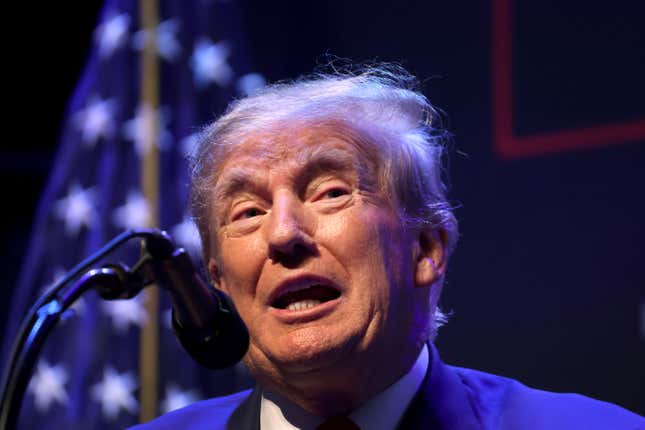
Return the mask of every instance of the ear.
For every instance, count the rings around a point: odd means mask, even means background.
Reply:
[[[218,264],[215,258],[211,257],[208,262],[207,266],[209,275],[211,282],[215,288],[228,294],[228,292],[221,278],[221,272]]]
[[[446,232],[442,229],[436,229],[434,230],[429,229],[418,232],[417,243],[415,279],[415,286],[420,287],[429,287],[437,281],[444,275],[447,263],[446,260]]]

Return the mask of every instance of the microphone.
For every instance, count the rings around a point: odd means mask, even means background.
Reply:
[[[169,292],[173,306],[172,315],[172,324],[175,334],[182,345],[195,361],[207,368],[218,369],[229,367],[240,361],[247,351],[249,343],[248,330],[238,314],[231,300],[227,295],[204,283],[196,271],[186,251],[182,248],[175,248],[167,233],[146,238],[144,245],[149,254],[153,257],[151,263],[151,277],[161,287]]]

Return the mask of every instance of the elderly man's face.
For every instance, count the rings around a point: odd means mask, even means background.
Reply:
[[[218,287],[229,293],[249,330],[252,341],[245,362],[256,375],[277,379],[327,368],[366,366],[368,362],[408,359],[418,351],[420,331],[428,316],[420,314],[418,302],[428,301],[427,288],[436,278],[426,276],[432,269],[418,271],[424,263],[417,236],[405,228],[381,191],[377,189],[373,166],[361,166],[361,155],[353,144],[322,129],[301,129],[278,136],[256,136],[243,142],[224,162],[213,191],[214,203],[211,209],[211,247],[217,255],[209,260],[209,270]]]

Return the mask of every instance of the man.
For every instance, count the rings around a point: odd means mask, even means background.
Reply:
[[[322,76],[274,86],[232,104],[227,113],[204,131],[193,169],[192,208],[203,242],[204,256],[213,284],[231,297],[250,332],[250,347],[243,361],[259,383],[254,390],[199,403],[142,426],[149,429],[285,429],[345,428],[384,429],[402,428],[461,429],[645,428],[644,419],[618,407],[579,396],[552,394],[530,389],[509,379],[444,365],[432,343],[443,317],[437,307],[447,263],[457,239],[457,226],[441,180],[442,134],[433,127],[434,112],[424,96],[410,88],[415,81],[401,69],[386,67],[352,75]]]

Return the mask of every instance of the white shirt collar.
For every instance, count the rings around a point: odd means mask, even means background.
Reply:
[[[427,345],[424,345],[416,361],[410,370],[401,378],[382,392],[372,398],[355,410],[349,416],[361,429],[378,430],[390,430],[395,429],[412,399],[420,387],[428,370],[429,362],[429,355]],[[308,413],[283,397],[273,393],[263,392],[260,407],[260,430],[312,430],[322,422],[322,418]]]

